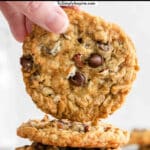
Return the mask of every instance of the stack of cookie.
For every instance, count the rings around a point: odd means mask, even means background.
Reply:
[[[134,129],[131,133],[130,140],[129,141],[129,145],[132,144],[137,144],[139,146],[139,150],[150,150],[150,130],[148,129]]]
[[[123,31],[120,27],[112,23],[108,23],[101,18],[93,16],[85,12],[69,8],[64,8],[65,11],[69,18],[70,24],[66,32],[62,34],[57,34],[48,32],[36,25],[34,25],[32,32],[25,40],[23,46],[23,55],[20,61],[22,68],[23,76],[27,91],[37,106],[39,108],[46,113],[51,115],[57,119],[51,120],[46,116],[41,120],[31,120],[21,125],[17,131],[18,136],[25,138],[29,138],[34,143],[30,146],[26,146],[18,149],[19,150],[40,150],[76,148],[83,149],[93,148],[106,149],[119,149],[120,146],[127,143],[129,139],[129,133],[111,125],[99,121],[99,119],[106,118],[116,110],[122,106],[126,96],[130,90],[138,69],[137,59],[134,46],[130,39]]]

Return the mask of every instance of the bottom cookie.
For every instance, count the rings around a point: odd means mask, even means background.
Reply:
[[[31,120],[26,123],[24,123],[19,127],[17,131],[17,135],[22,137],[24,138],[28,138],[32,141],[46,145],[50,145],[62,147],[80,147],[86,148],[84,147],[91,148],[95,148],[108,147],[114,148],[122,146],[122,145],[127,143],[129,139],[129,133],[126,131],[120,129],[109,124],[104,123],[100,122],[96,125],[92,125],[90,122],[84,123],[76,122],[72,122],[68,120],[49,120],[47,116],[44,119],[40,120]]]
[[[119,148],[78,148],[64,147],[59,147],[47,145],[45,145],[38,143],[33,143],[33,144],[29,146],[30,145],[28,145],[21,147],[16,148],[16,150],[122,150]]]
[[[131,133],[129,144],[136,144],[145,146],[146,145],[150,145],[150,130],[148,129],[134,129]]]

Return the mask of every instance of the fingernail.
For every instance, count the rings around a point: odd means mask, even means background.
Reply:
[[[57,33],[61,33],[65,32],[67,28],[69,23],[68,18],[64,11],[59,8],[59,9],[54,11],[54,12],[50,14],[49,18],[47,18],[46,25],[48,29],[52,32]]]

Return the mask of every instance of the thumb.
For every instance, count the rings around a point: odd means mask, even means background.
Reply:
[[[60,6],[53,2],[33,2],[35,1],[29,2],[14,2],[8,1],[10,2],[6,2],[13,7],[18,11],[22,13],[33,22],[38,25],[49,31],[57,33],[60,33],[65,32],[66,28],[67,28],[68,24],[69,23],[68,18],[66,14],[63,10],[63,9],[59,7]]]

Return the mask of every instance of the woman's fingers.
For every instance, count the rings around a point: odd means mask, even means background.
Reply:
[[[59,7],[60,6],[53,2],[34,2],[36,1],[28,2],[13,2],[9,1],[7,3],[18,11],[22,13],[33,22],[46,29],[49,31],[57,33],[61,33],[65,31],[67,27],[69,22],[68,23],[68,18],[63,9]]]
[[[26,36],[27,32],[25,28],[25,19],[24,15],[18,12],[7,4],[8,3],[2,2],[0,6],[0,8],[2,12],[7,20],[10,27],[11,31],[13,34],[16,40],[20,41],[21,42],[23,41],[25,36]]]
[[[0,3],[0,8],[2,12],[6,18],[9,24],[11,30],[14,36],[18,41],[22,42],[27,34],[31,32],[32,28],[32,24],[34,23],[42,27],[51,32],[60,33],[65,32],[66,29],[69,23],[68,18],[66,14],[62,8],[55,2],[44,2],[40,1],[22,2],[6,1],[8,2],[4,2]],[[63,8],[67,7],[71,7],[73,9],[80,11],[80,8],[77,6],[62,6]]]

